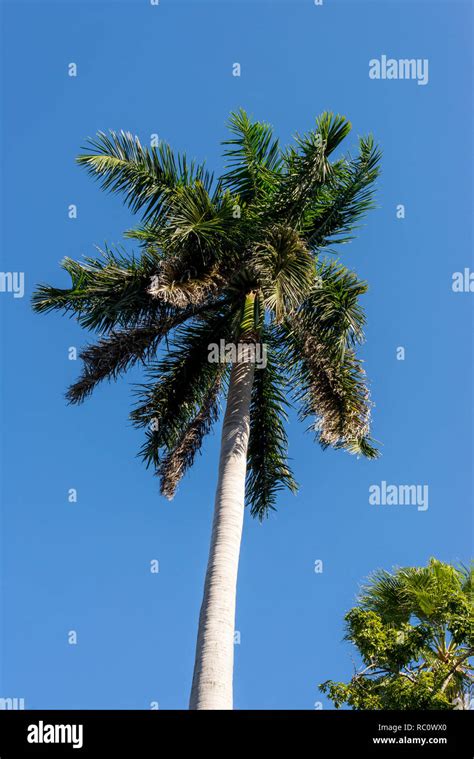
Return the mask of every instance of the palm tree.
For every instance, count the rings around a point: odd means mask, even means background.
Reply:
[[[141,216],[140,225],[124,234],[140,246],[138,256],[107,248],[81,263],[67,258],[61,264],[72,280],[67,290],[41,284],[34,295],[34,307],[39,313],[57,309],[75,316],[80,325],[100,334],[98,341],[82,350],[83,372],[67,393],[69,403],[81,403],[103,379],[115,379],[138,362],[146,366],[146,383],[139,387],[137,405],[130,417],[146,433],[141,455],[160,479],[161,493],[171,499],[182,476],[191,467],[205,437],[218,418],[221,396],[226,398],[211,544],[200,618],[190,709],[231,709],[236,584],[245,499],[253,516],[263,519],[275,505],[279,490],[298,488],[287,461],[286,408],[292,398],[322,446],[340,448],[372,458],[378,455],[369,434],[370,402],[362,365],[354,350],[362,339],[364,316],[358,301],[367,286],[335,259],[323,254],[331,244],[347,242],[358,221],[372,205],[373,183],[377,176],[380,155],[371,137],[360,139],[358,154],[329,160],[352,126],[344,117],[325,113],[317,119],[314,131],[296,137],[292,146],[282,151],[268,124],[251,121],[243,110],[230,115],[230,137],[225,143],[226,172],[217,180],[201,165],[174,154],[168,145],[147,148],[129,133],[99,133],[77,160],[106,190],[123,193],[128,206]],[[215,359],[217,345],[232,362]]]
[[[416,683],[416,678],[426,673],[432,673],[434,677],[434,695],[440,694],[458,708],[468,708],[474,687],[474,667],[472,663],[474,655],[474,567],[455,567],[431,557],[426,567],[408,567],[398,568],[391,572],[379,570],[370,577],[360,596],[360,604],[363,609],[376,613],[384,624],[398,629],[416,623],[423,632],[422,641],[418,646],[418,665],[412,665],[410,672],[404,674]]]

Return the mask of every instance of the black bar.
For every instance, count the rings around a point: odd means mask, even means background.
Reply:
[[[247,711],[215,712],[159,711],[28,711],[0,711],[0,759],[21,759],[25,757],[108,757],[155,758],[178,756],[188,749],[223,756],[245,751],[245,759],[259,750],[265,751],[264,759],[270,759],[269,752],[278,751],[278,755],[318,757],[386,756],[455,757],[459,759],[474,759],[474,726],[473,713],[468,711],[394,712],[314,711]],[[57,742],[48,742],[53,737]]]

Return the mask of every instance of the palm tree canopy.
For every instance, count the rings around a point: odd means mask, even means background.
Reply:
[[[434,625],[437,631],[437,642],[443,647],[446,641],[458,642],[464,640],[470,651],[470,655],[474,655],[474,565],[470,567],[456,567],[431,557],[426,567],[401,567],[392,572],[380,570],[371,575],[368,584],[361,589],[360,602],[363,609],[377,613],[385,624],[395,625],[406,624],[414,620],[424,625]]]
[[[374,182],[379,172],[380,153],[371,137],[359,139],[358,154],[330,159],[352,126],[344,117],[323,112],[312,131],[296,137],[293,145],[282,150],[269,124],[251,121],[243,109],[229,117],[230,137],[223,143],[226,171],[218,180],[201,165],[173,152],[167,144],[149,148],[129,133],[99,133],[77,160],[106,190],[122,194],[130,209],[141,216],[139,225],[124,235],[138,242],[139,253],[132,255],[107,248],[80,263],[67,257],[62,263],[72,282],[67,290],[41,284],[32,298],[37,313],[58,309],[75,317],[81,326],[98,334],[98,341],[82,350],[83,372],[66,394],[70,403],[81,403],[103,379],[115,379],[138,362],[146,366],[146,382],[138,389],[138,403],[131,416],[135,424],[147,432],[141,455],[160,477],[162,492],[170,498],[218,416],[220,395],[225,392],[229,369],[225,362],[209,362],[209,346],[220,343],[249,343],[266,348],[266,365],[256,370],[253,384],[246,498],[253,515],[261,518],[275,506],[278,490],[297,488],[287,460],[286,407],[293,402],[323,447],[330,446],[372,458],[377,455],[369,430],[371,405],[364,370],[354,350],[363,339],[364,315],[358,300],[368,287],[328,252],[331,246],[348,242],[362,217],[373,205]],[[167,350],[158,352],[163,340]]]
[[[357,709],[440,709],[469,708],[474,686],[474,607],[473,603],[474,575],[473,567],[456,567],[431,557],[426,567],[397,567],[394,571],[379,570],[370,576],[359,597],[359,604],[346,614],[346,638],[356,646],[363,662],[362,670],[355,673],[349,683],[327,681],[320,686],[321,691],[328,693],[338,709],[344,702]]]
[[[422,633],[413,651],[425,660],[424,668],[439,674],[439,690],[452,701],[461,694],[471,693],[474,681],[472,659],[474,655],[474,567],[456,567],[431,558],[426,567],[401,567],[392,572],[381,569],[372,575],[360,595],[361,608],[367,612],[376,614],[383,624],[393,628],[409,630],[418,629]]]

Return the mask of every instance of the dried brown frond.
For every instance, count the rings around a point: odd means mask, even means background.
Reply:
[[[328,346],[313,336],[307,335],[301,337],[300,345],[306,367],[308,385],[302,398],[304,405],[303,416],[313,415],[318,418],[313,428],[318,432],[320,442],[325,446],[344,446],[352,441],[364,439],[369,433],[371,405],[368,389],[365,382],[365,372],[360,361],[350,349],[346,350],[343,359],[336,361]]]
[[[182,477],[193,464],[196,453],[200,450],[203,439],[217,419],[219,412],[218,397],[221,385],[221,374],[209,390],[202,406],[197,414],[184,431],[175,447],[168,453],[158,467],[157,473],[160,478],[160,490],[162,494],[171,500]]]
[[[206,273],[198,273],[189,268],[183,267],[183,263],[179,258],[175,257],[160,261],[158,273],[153,278],[147,293],[164,302],[177,307],[184,307],[189,304],[199,305],[206,301],[209,297],[217,295],[219,288],[223,281],[216,266]]]

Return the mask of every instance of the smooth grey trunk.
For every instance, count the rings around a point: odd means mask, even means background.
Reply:
[[[244,512],[245,484],[250,423],[250,403],[254,372],[254,362],[248,361],[234,364],[231,371],[227,403],[222,432],[218,477],[209,557],[205,581],[203,599],[200,613],[193,680],[189,708],[195,710],[233,709],[233,672],[236,593],[238,567]]]

